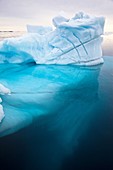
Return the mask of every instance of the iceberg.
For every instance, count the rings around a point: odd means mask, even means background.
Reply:
[[[50,27],[36,26],[28,25],[27,27],[28,33],[22,36],[23,37],[5,39],[5,40],[0,43],[0,62],[19,63],[35,61],[38,64],[60,64],[65,65],[65,64],[88,65],[94,65],[98,64],[103,63],[101,44],[102,43],[102,39],[101,35],[103,34],[104,30],[104,25],[105,21],[104,17],[100,17],[90,16],[81,12],[80,12],[73,17],[74,18],[68,19],[60,15],[53,18],[53,24],[55,28],[53,29]]]

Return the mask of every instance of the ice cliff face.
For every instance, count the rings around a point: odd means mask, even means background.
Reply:
[[[18,38],[12,38],[4,40],[0,45],[0,62],[9,62],[14,63],[29,62],[34,60],[37,64],[68,64],[89,65],[93,65],[103,63],[102,52],[101,46],[102,40],[101,36],[103,33],[104,24],[105,20],[103,17],[91,17],[81,12],[80,12],[70,19],[68,19],[62,16],[58,16],[54,18],[53,19],[53,23],[56,28],[53,31],[50,27],[46,27],[36,26],[37,27],[31,26],[27,26],[28,30],[28,34]]]

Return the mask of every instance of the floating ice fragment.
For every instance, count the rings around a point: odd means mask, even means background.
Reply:
[[[4,117],[5,116],[4,113],[2,105],[0,103],[0,123],[1,121]]]
[[[1,83],[0,86],[0,95],[9,94],[11,93],[11,91],[3,85]],[[1,103],[2,103],[2,100],[0,96],[0,123],[1,121],[4,117],[5,115],[4,114],[3,107]]]
[[[2,99],[0,97],[0,103],[2,103]]]
[[[1,95],[6,94],[10,94],[11,92],[9,89],[4,86],[5,85],[0,84],[0,94],[3,94]]]

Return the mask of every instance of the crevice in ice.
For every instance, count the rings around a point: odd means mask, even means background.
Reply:
[[[80,55],[78,50],[72,41],[66,37],[62,36],[64,38],[70,43],[71,43],[74,48],[72,49],[75,49],[80,59]],[[65,53],[65,52],[64,51],[64,53]],[[74,61],[75,61],[75,60],[74,59]]]
[[[91,39],[81,44],[85,44],[86,44],[94,40],[99,38],[101,36],[97,36],[97,37]],[[71,48],[64,52],[63,54],[66,54],[75,49],[75,47],[74,47],[72,48]],[[80,47],[82,45],[80,44],[81,45],[77,45],[76,48]],[[62,54],[60,54],[56,57],[61,57]],[[82,60],[82,62],[83,62],[83,61]]]
[[[88,53],[83,43],[78,36],[73,33],[73,34],[79,41],[87,55],[88,55]]]
[[[53,45],[51,45],[53,48],[57,48],[59,50],[63,53],[64,53],[64,49],[63,51],[60,47],[57,47]]]

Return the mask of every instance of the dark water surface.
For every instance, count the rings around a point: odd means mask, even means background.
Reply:
[[[2,137],[0,139],[0,170],[75,170],[113,170],[113,57],[105,57],[105,63],[99,66],[91,67],[61,66],[30,66],[30,70],[24,66],[20,68],[19,66],[12,67],[8,66],[6,68],[10,68],[9,74],[4,71],[3,66],[0,67],[1,74],[0,81],[6,85],[5,78],[7,79],[8,87],[10,87],[13,92],[12,96],[3,97],[3,103],[6,115],[6,117],[0,126],[0,133]],[[16,69],[16,77],[12,79],[11,77],[15,74]],[[21,72],[21,78],[19,76]],[[3,136],[7,134],[10,135]]]

